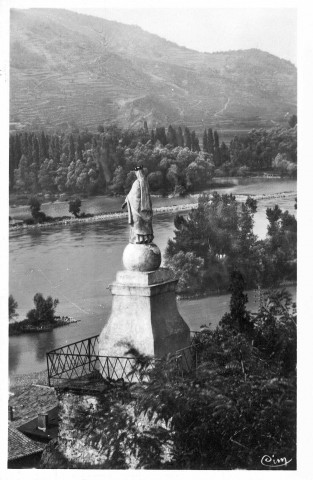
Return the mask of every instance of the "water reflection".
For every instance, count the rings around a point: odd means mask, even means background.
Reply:
[[[42,332],[39,334],[32,335],[32,345],[33,349],[36,353],[36,360],[41,363],[46,360],[46,353],[51,350],[57,347],[56,343],[55,332],[53,329],[51,332]]]
[[[14,343],[10,341],[9,344],[9,369],[10,373],[14,373],[18,367],[20,361],[21,347],[22,349],[21,342]]]

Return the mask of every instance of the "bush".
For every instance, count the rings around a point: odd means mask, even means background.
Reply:
[[[35,223],[43,223],[48,220],[45,214],[45,213],[40,211],[41,205],[40,201],[35,197],[31,197],[29,201],[30,210]]]
[[[79,198],[75,198],[75,199],[70,201],[69,204],[69,212],[73,214],[76,218],[79,218],[79,215],[82,202],[81,201]]]

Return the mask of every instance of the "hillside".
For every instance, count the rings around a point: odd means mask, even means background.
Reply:
[[[271,126],[276,122],[281,123],[287,113],[296,113],[296,69],[291,63],[259,50],[234,51],[215,53],[200,53],[180,46],[144,31],[138,27],[58,9],[31,9],[27,10],[11,10],[10,121],[34,127],[42,125],[61,128],[70,123],[83,127],[94,128],[101,124],[116,122],[123,127],[142,125],[144,118],[150,128],[160,124],[188,125],[200,132],[204,126],[213,126],[222,129],[244,129],[256,126]]]

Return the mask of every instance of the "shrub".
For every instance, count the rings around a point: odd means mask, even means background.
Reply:
[[[75,198],[75,199],[70,201],[69,204],[69,212],[73,214],[76,218],[79,218],[79,215],[82,202],[81,201],[79,198]]]

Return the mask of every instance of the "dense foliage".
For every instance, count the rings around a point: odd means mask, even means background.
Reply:
[[[268,208],[266,212],[269,223],[267,236],[265,240],[259,240],[253,232],[253,217],[257,207],[256,199],[248,198],[245,203],[238,203],[233,195],[220,195],[214,191],[213,195],[204,194],[200,196],[198,207],[192,210],[187,217],[178,214],[174,219],[175,229],[175,236],[173,240],[169,240],[165,254],[166,264],[179,279],[178,288],[180,292],[190,293],[225,290],[227,288],[229,275],[234,269],[238,269],[244,276],[247,288],[277,286],[282,281],[295,281],[296,275],[297,220],[288,211],[282,212],[277,205],[273,209]]]
[[[294,459],[290,466],[295,469],[296,440],[296,320],[294,307],[286,293],[282,300],[277,293],[268,297],[255,317],[251,321],[252,326],[247,333],[239,330],[235,326],[222,324],[214,331],[207,331],[201,337],[198,353],[198,368],[193,374],[184,378],[176,378],[174,365],[166,361],[158,365],[151,374],[150,382],[145,388],[141,388],[141,393],[138,397],[138,412],[145,411],[151,419],[153,414],[157,420],[167,422],[173,444],[172,457],[165,468],[206,469],[262,468],[261,458],[269,452],[277,458]]]
[[[243,286],[239,275],[235,273],[232,277],[232,295],[230,316],[237,315],[242,311],[250,325],[250,329],[241,329],[237,321],[229,322],[223,319],[214,331],[207,329],[199,335],[190,351],[192,356],[197,352],[196,370],[189,373],[177,369],[177,356],[170,356],[151,364],[151,360],[132,349],[132,353],[138,359],[138,368],[145,376],[145,382],[141,384],[115,386],[95,414],[91,411],[81,417],[76,429],[78,437],[86,447],[96,448],[103,456],[103,463],[88,465],[67,461],[60,451],[56,450],[53,464],[46,464],[44,468],[129,468],[129,458],[136,459],[136,468],[157,469],[268,469],[260,461],[265,454],[288,461],[284,469],[296,469],[296,311],[287,292],[273,292],[262,297],[257,314],[252,315],[244,309]]]
[[[55,310],[59,302],[58,298],[53,300],[51,296],[49,296],[45,299],[41,293],[36,293],[33,300],[36,308],[30,310],[26,316],[29,321],[34,325],[39,324],[48,324],[54,322]]]
[[[152,191],[164,193],[174,192],[179,194],[207,187],[213,175],[246,175],[253,171],[276,169],[278,173],[285,175],[296,175],[296,150],[297,146],[296,127],[290,128],[276,127],[270,130],[253,130],[243,137],[235,137],[228,147],[224,142],[220,143],[218,132],[211,129],[205,129],[201,143],[195,132],[186,128],[169,126],[167,132],[163,126],[149,132],[146,123],[143,128],[138,130],[127,130],[112,126],[106,128],[99,126],[97,133],[76,130],[68,134],[49,134],[24,131],[10,135],[9,167],[10,191],[18,193],[82,194],[89,195],[108,192],[115,193],[123,193],[128,190],[134,177],[132,170],[135,165],[142,163],[146,169]]]
[[[289,128],[276,127],[270,130],[262,129],[253,129],[248,135],[240,137],[236,137],[231,141],[229,146],[231,161],[229,165],[225,164],[222,169],[229,169],[230,173],[232,168],[241,167],[247,167],[252,170],[267,170],[273,168],[278,170],[278,173],[284,174],[288,174],[288,164],[290,167],[290,175],[296,175],[297,149],[297,127]],[[285,169],[282,170],[277,159],[282,157],[287,163]]]

